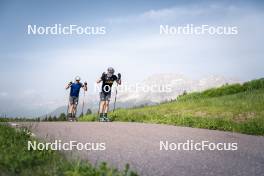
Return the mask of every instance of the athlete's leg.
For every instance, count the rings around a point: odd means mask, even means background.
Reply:
[[[108,93],[106,96],[105,106],[104,111],[104,116],[103,114],[105,121],[109,121],[109,117],[108,119],[107,115],[109,108],[109,104],[111,97],[111,93]]]
[[[77,110],[78,102],[79,98],[77,97],[75,97],[74,102],[74,117],[76,117]]]
[[[69,100],[69,106],[68,113],[68,117],[71,117],[72,115],[73,110],[73,106],[74,102],[73,101],[73,97],[70,97]]]
[[[73,104],[72,107],[72,116],[75,117],[76,109],[76,104]]]
[[[99,108],[99,112],[100,114],[104,112],[105,96],[106,95],[102,92],[100,92],[100,99]]]
[[[73,104],[70,102],[69,106],[68,119],[70,121],[72,121],[73,111]]]
[[[103,114],[105,105],[105,101],[101,101],[100,103],[99,116],[99,121],[104,121]]]
[[[107,100],[109,101],[105,101],[105,104],[104,113],[106,113],[107,115],[109,107],[109,102],[111,101]]]
[[[105,108],[105,102],[107,101],[101,101],[100,104],[100,108],[99,113],[103,113]]]

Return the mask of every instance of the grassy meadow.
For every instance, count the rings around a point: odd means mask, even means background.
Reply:
[[[147,106],[139,108],[123,109],[119,109],[114,112],[110,113],[111,119],[114,121],[137,122],[165,124],[190,127],[237,132],[255,135],[264,135],[264,79],[257,79],[259,80],[254,80],[241,84],[223,85],[222,87],[209,89],[201,92],[188,93],[180,96],[175,100],[157,105],[153,106]],[[97,116],[95,114],[85,116],[80,119],[82,121],[93,121],[97,120]]]

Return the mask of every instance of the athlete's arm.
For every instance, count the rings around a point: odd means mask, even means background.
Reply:
[[[84,84],[82,86],[85,91],[89,90],[88,89],[87,82],[84,82]]]
[[[65,86],[66,90],[71,87],[72,83],[73,82],[69,82],[66,86],[66,88]]]
[[[98,83],[102,82],[103,81],[105,76],[105,72],[103,72],[101,78],[96,81]]]
[[[99,78],[96,82],[97,84],[103,81],[100,79]]]
[[[121,78],[120,80],[116,80],[117,84],[120,85],[121,85]]]
[[[116,79],[117,84],[121,85],[121,74],[119,72],[118,74],[117,81]]]

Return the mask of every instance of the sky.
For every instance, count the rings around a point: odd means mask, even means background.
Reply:
[[[67,100],[68,92],[64,90],[64,85],[78,75],[92,87],[96,79],[110,66],[114,67],[117,72],[121,72],[123,79],[131,83],[141,81],[149,76],[161,73],[178,73],[194,78],[198,78],[210,75],[219,75],[238,79],[244,81],[263,77],[264,73],[263,67],[264,63],[263,57],[264,51],[263,45],[264,37],[262,33],[264,25],[264,4],[260,1],[214,1],[210,0],[204,1],[176,1],[168,0],[152,1],[148,0],[120,1],[66,1],[0,0],[0,60],[1,66],[0,83],[0,115],[5,113],[10,114],[15,111],[21,111],[25,115],[33,113],[39,115],[51,111],[59,106],[64,105]],[[51,26],[55,24],[60,24],[64,26],[73,24],[83,26],[104,26],[106,30],[106,35],[27,35],[27,25]],[[160,25],[183,26],[187,24],[219,26],[236,26],[238,30],[238,35],[160,35]]]

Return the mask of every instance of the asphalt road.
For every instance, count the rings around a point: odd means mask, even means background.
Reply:
[[[120,168],[124,168],[125,164],[129,163],[132,169],[141,175],[158,176],[174,176],[211,175],[215,176],[232,175],[247,176],[264,175],[264,137],[253,136],[234,133],[191,128],[152,124],[132,123],[114,122],[110,123],[88,122],[42,122],[32,124],[32,130],[35,135],[47,141],[62,140],[62,142],[77,141],[83,143],[91,142],[98,143],[105,143],[106,150],[102,151],[88,151],[86,150],[66,152],[72,156],[87,160],[95,164],[105,161],[112,166]],[[207,147],[204,151],[188,150],[160,150],[160,141],[168,141],[173,146],[171,143],[183,143],[193,139],[195,143],[204,141],[208,141],[214,143],[237,143],[238,150],[228,151],[208,150]]]

